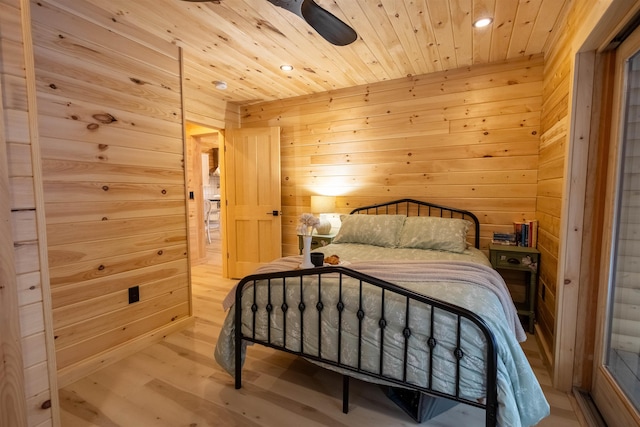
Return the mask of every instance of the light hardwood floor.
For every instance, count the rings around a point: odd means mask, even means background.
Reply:
[[[66,427],[85,426],[181,426],[190,427],[213,426],[369,426],[416,426],[415,422],[387,398],[377,385],[351,380],[350,413],[342,414],[341,377],[296,357],[259,346],[250,347],[243,371],[243,388],[235,391],[231,376],[221,369],[213,358],[213,351],[224,314],[220,303],[236,281],[221,279],[219,240],[214,240],[208,248],[208,262],[192,268],[192,279],[195,322],[194,326],[166,337],[163,341],[86,377],[60,390],[62,425]],[[535,340],[532,336],[522,345],[551,405],[551,415],[539,423],[540,427],[577,427],[583,425],[575,414],[573,398],[552,388],[549,373],[543,364]],[[433,427],[483,426],[483,411],[463,405],[458,406],[420,425]]]

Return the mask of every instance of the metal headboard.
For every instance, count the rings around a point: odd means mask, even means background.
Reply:
[[[380,215],[385,214],[415,216],[437,216],[445,218],[459,218],[471,221],[473,225],[474,246],[479,249],[480,239],[480,232],[479,221],[475,215],[468,211],[412,199],[402,199],[384,203],[356,208],[349,213],[352,214],[357,214]]]

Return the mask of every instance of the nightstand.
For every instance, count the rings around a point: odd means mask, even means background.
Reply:
[[[328,234],[324,235],[314,234],[312,235],[311,248],[312,252],[315,249],[329,245],[333,240],[337,234],[337,231],[333,231]],[[303,250],[303,245],[302,236],[298,234],[299,244],[299,249],[301,255]]]
[[[527,318],[528,328],[524,327],[531,333],[534,333],[535,313],[535,307],[537,288],[540,253],[537,249],[530,247],[511,246],[491,244],[489,248],[490,250],[490,261],[494,269],[504,278],[518,312],[519,316]]]

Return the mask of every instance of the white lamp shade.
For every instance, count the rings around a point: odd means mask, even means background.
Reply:
[[[335,209],[335,196],[311,196],[311,213],[332,213]]]

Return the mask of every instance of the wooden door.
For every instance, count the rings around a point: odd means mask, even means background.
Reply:
[[[223,252],[226,248],[226,277],[239,278],[252,273],[261,265],[280,257],[282,253],[281,232],[280,144],[280,130],[277,126],[266,128],[249,128],[229,130],[225,133],[224,172],[224,198],[226,202]]]
[[[640,425],[640,396],[639,392],[640,354],[640,314],[637,309],[640,304],[640,224],[640,129],[638,125],[638,112],[640,108],[640,30],[637,29],[616,51],[616,75],[614,89],[614,107],[611,120],[612,130],[604,208],[604,228],[602,238],[602,256],[599,283],[599,299],[592,396],[607,424],[611,426],[625,426]]]

